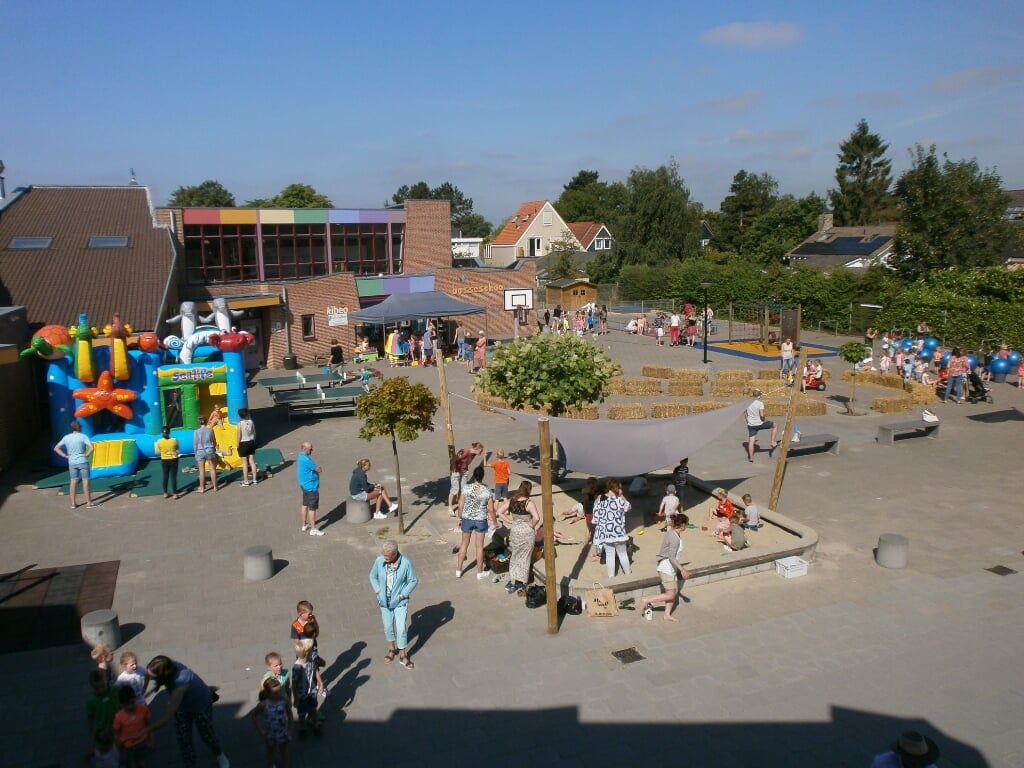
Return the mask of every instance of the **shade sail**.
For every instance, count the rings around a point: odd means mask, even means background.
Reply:
[[[437,291],[403,294],[393,294],[375,306],[349,313],[349,319],[362,323],[385,324],[406,320],[422,318],[461,316],[485,312],[485,308],[458,300],[443,292]]]
[[[692,456],[723,434],[749,405],[748,401],[703,413],[679,418],[626,421],[589,420],[549,417],[551,435],[559,442],[564,453],[565,469],[596,476],[621,477],[638,475],[677,464],[679,459]],[[541,416],[503,409],[494,409],[521,421],[535,421]]]

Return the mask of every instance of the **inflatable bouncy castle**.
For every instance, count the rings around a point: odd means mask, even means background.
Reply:
[[[83,314],[74,328],[47,326],[39,331],[22,355],[45,359],[52,445],[70,430],[70,422],[76,418],[95,445],[91,475],[98,477],[132,474],[139,457],[156,458],[155,444],[164,426],[169,426],[184,456],[191,453],[200,414],[221,413],[223,421],[213,429],[224,464],[239,466],[234,450],[238,410],[248,406],[243,354],[252,337],[248,334],[198,328],[178,348],[178,354],[164,347],[153,334],[142,334],[132,343],[131,330],[115,313],[114,320],[102,333],[91,327]]]

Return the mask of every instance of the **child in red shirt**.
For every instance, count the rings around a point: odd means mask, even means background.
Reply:
[[[146,734],[151,720],[151,712],[145,704],[139,704],[135,693],[128,685],[119,689],[118,697],[122,708],[114,717],[113,729],[124,756],[124,764],[129,768],[144,768],[144,760],[148,748],[152,748],[155,742],[152,734]]]

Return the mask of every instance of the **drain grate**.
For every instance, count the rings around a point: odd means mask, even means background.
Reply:
[[[1018,573],[1017,571],[1008,567],[1001,565],[997,565],[990,568],[984,569],[996,575],[1004,576]]]
[[[612,656],[619,660],[622,664],[627,664],[643,660],[645,659],[636,649],[635,647],[612,651]]]

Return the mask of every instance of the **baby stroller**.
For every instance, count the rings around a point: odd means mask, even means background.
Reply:
[[[968,379],[969,391],[967,397],[970,403],[975,404],[979,402],[993,403],[994,402],[990,389],[981,378],[976,369],[972,369],[968,375]]]

